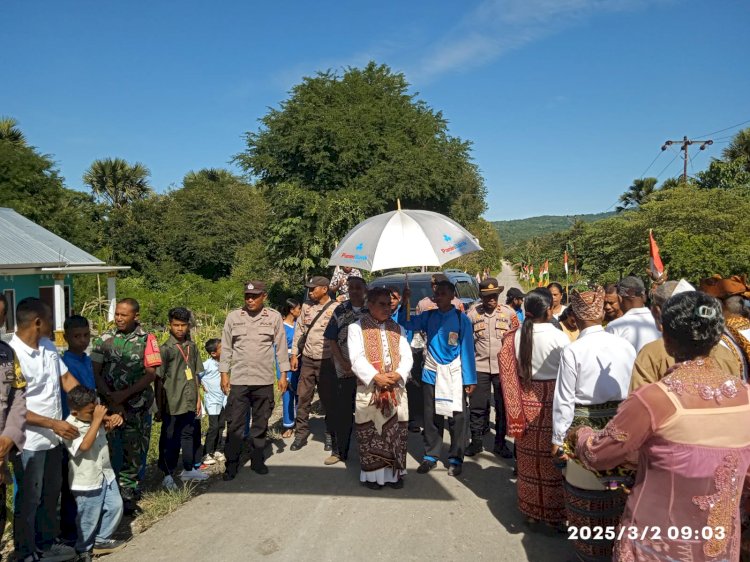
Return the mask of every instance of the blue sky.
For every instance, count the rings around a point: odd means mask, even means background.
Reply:
[[[82,189],[81,175],[94,159],[115,156],[144,163],[152,170],[152,184],[161,191],[178,184],[189,169],[226,166],[232,155],[244,149],[242,133],[257,129],[259,117],[285,98],[290,87],[317,70],[364,65],[370,58],[404,72],[420,97],[448,117],[451,133],[474,142],[473,154],[488,187],[488,220],[540,215],[597,212],[609,209],[634,178],[640,177],[666,139],[713,132],[750,119],[750,75],[748,71],[750,3],[744,1],[648,0],[519,0],[335,2],[159,1],[97,2],[60,0],[53,2],[10,0],[0,4],[0,77],[0,114],[16,118],[32,144],[53,155],[69,187]],[[664,179],[681,173],[681,164],[671,151],[661,155],[647,173]],[[704,153],[698,153],[688,172],[700,171],[736,128],[713,136],[722,140]]]

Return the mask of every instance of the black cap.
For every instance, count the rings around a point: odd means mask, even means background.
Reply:
[[[329,287],[331,281],[327,278],[322,276],[313,276],[305,286],[306,288],[325,287]]]
[[[480,294],[485,295],[496,295],[500,294],[504,290],[504,286],[500,286],[496,278],[491,278],[491,277],[482,281],[479,285]]]
[[[244,284],[243,288],[245,294],[260,294],[266,292],[266,286],[264,282],[258,281],[249,281]]]
[[[519,289],[515,287],[513,287],[507,290],[507,298],[511,299],[515,298],[519,298],[523,299],[526,295]]]

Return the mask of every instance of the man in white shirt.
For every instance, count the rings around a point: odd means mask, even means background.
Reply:
[[[563,442],[576,414],[576,406],[591,407],[624,400],[628,395],[630,380],[636,353],[632,345],[621,337],[606,332],[602,329],[604,290],[600,288],[594,291],[580,293],[572,291],[571,302],[580,333],[578,339],[567,346],[562,350],[553,405],[553,419],[552,451],[555,456]]]
[[[620,336],[629,341],[638,352],[645,345],[660,338],[661,334],[656,324],[650,309],[646,305],[646,287],[640,278],[633,276],[629,276],[618,282],[617,286],[621,309],[624,314],[619,318],[610,322],[606,327],[606,331],[612,334]]]
[[[562,350],[553,405],[552,456],[567,462],[565,477],[565,503],[569,522],[582,527],[617,525],[625,505],[625,494],[606,489],[597,475],[587,471],[575,459],[571,460],[563,453],[562,446],[570,426],[585,425],[601,430],[616,413],[618,404],[627,397],[633,365],[636,357],[635,348],[626,339],[607,332],[601,326],[604,315],[604,288],[581,293],[572,291],[571,304],[580,333],[578,339]],[[573,545],[580,559],[590,556],[598,560],[611,559],[613,540],[606,537],[590,541],[574,540]]]
[[[10,342],[27,385],[27,419],[24,448],[13,461],[17,490],[14,512],[14,540],[17,560],[38,560],[41,549],[41,560],[69,560],[75,556],[75,549],[54,541],[58,533],[57,506],[61,490],[62,438],[75,439],[79,433],[75,427],[62,419],[61,386],[67,393],[79,382],[69,373],[54,345],[46,336],[51,332],[51,312],[48,306],[37,298],[26,298],[18,303],[16,314],[17,331]]]

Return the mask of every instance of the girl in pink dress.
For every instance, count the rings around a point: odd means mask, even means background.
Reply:
[[[637,464],[637,477],[619,527],[613,534],[617,541],[614,553],[615,561],[738,561],[740,549],[740,499],[750,463],[750,388],[730,373],[723,372],[709,356],[710,350],[719,343],[724,327],[721,305],[715,298],[698,292],[686,292],[670,298],[663,309],[663,333],[666,350],[679,361],[661,381],[640,388],[621,404],[617,414],[603,430],[595,431],[587,427],[578,429],[575,438],[576,455],[588,468],[600,470],[612,468],[629,460]]]

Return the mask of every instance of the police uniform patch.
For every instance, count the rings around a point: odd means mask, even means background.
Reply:
[[[11,384],[12,388],[20,389],[25,388],[27,384],[25,378],[22,373],[21,366],[17,358],[14,357],[14,378]]]

